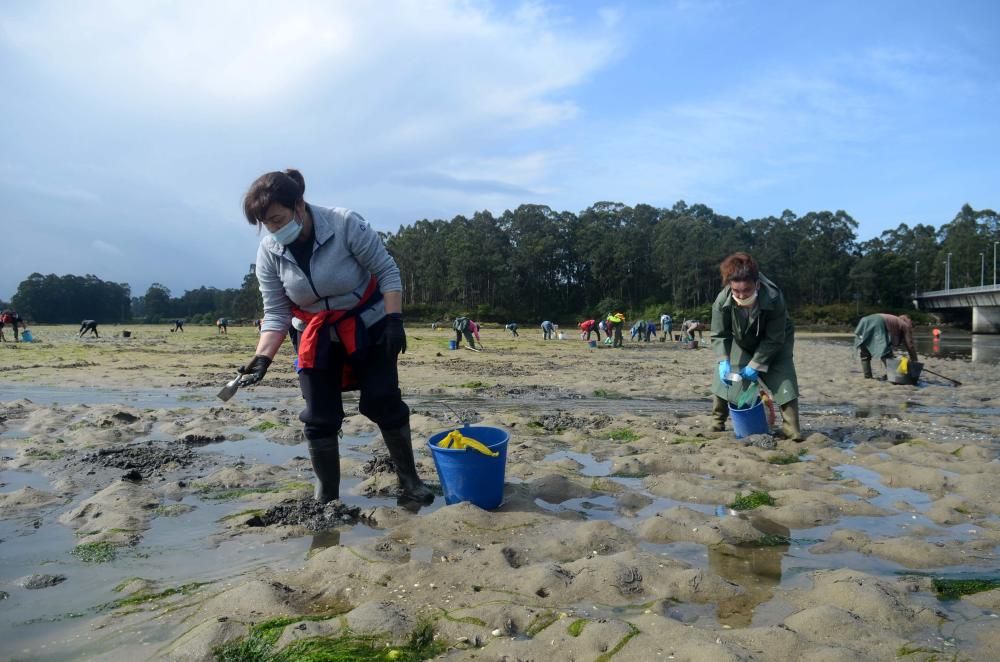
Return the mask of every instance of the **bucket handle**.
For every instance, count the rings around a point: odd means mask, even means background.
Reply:
[[[449,405],[443,401],[439,401],[443,406],[448,409],[458,422],[461,423],[464,428],[470,427],[470,423],[461,416]]]

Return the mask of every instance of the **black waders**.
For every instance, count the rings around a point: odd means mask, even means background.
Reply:
[[[339,440],[337,435],[329,438],[313,439],[308,440],[308,447],[316,479],[314,490],[314,498],[321,503],[326,503],[339,499],[340,472],[339,459]]]
[[[388,451],[395,467],[403,499],[412,501],[426,505],[431,503],[434,499],[434,494],[420,479],[416,470],[411,440],[411,431],[408,423],[400,427],[392,429],[380,428]]]

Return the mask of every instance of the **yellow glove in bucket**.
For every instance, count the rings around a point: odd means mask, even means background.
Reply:
[[[908,373],[908,357],[902,357],[899,362],[897,369],[897,373],[904,375]]]
[[[458,430],[454,430],[447,435],[437,443],[437,447],[460,450],[461,449],[470,448],[490,457],[498,457],[500,453],[492,451],[482,443],[474,439],[462,435]]]

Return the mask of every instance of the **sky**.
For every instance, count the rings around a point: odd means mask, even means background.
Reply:
[[[578,213],[598,200],[671,207],[679,199],[745,218],[843,209],[858,221],[860,241],[903,223],[943,225],[966,203],[976,208],[1000,208],[1000,3],[991,0],[765,1],[722,0],[497,2],[417,0],[271,2],[263,0],[6,0],[0,4],[0,298],[7,300],[32,272],[87,275],[130,284],[136,296],[158,281],[178,296],[199,286],[238,287],[255,257],[258,234],[242,217],[241,200],[250,183],[263,172],[296,166],[305,176],[308,203],[354,208],[379,230],[394,231],[421,218],[448,219],[486,209],[498,214],[527,202]]]

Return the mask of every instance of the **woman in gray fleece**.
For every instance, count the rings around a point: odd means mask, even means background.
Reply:
[[[396,470],[404,502],[426,504],[433,501],[433,494],[417,475],[412,448],[408,406],[402,400],[398,382],[397,358],[407,348],[402,316],[401,280],[397,266],[378,235],[359,214],[347,209],[318,207],[304,202],[304,177],[296,170],[266,173],[253,182],[244,198],[244,213],[249,223],[266,230],[258,248],[256,273],[265,308],[255,357],[239,371],[245,375],[242,385],[259,383],[288,333],[297,351],[296,368],[305,406],[300,415],[316,476],[315,499],[325,503],[339,498],[340,473],[338,439],[343,419],[342,390],[360,389],[359,411],[379,426]]]

